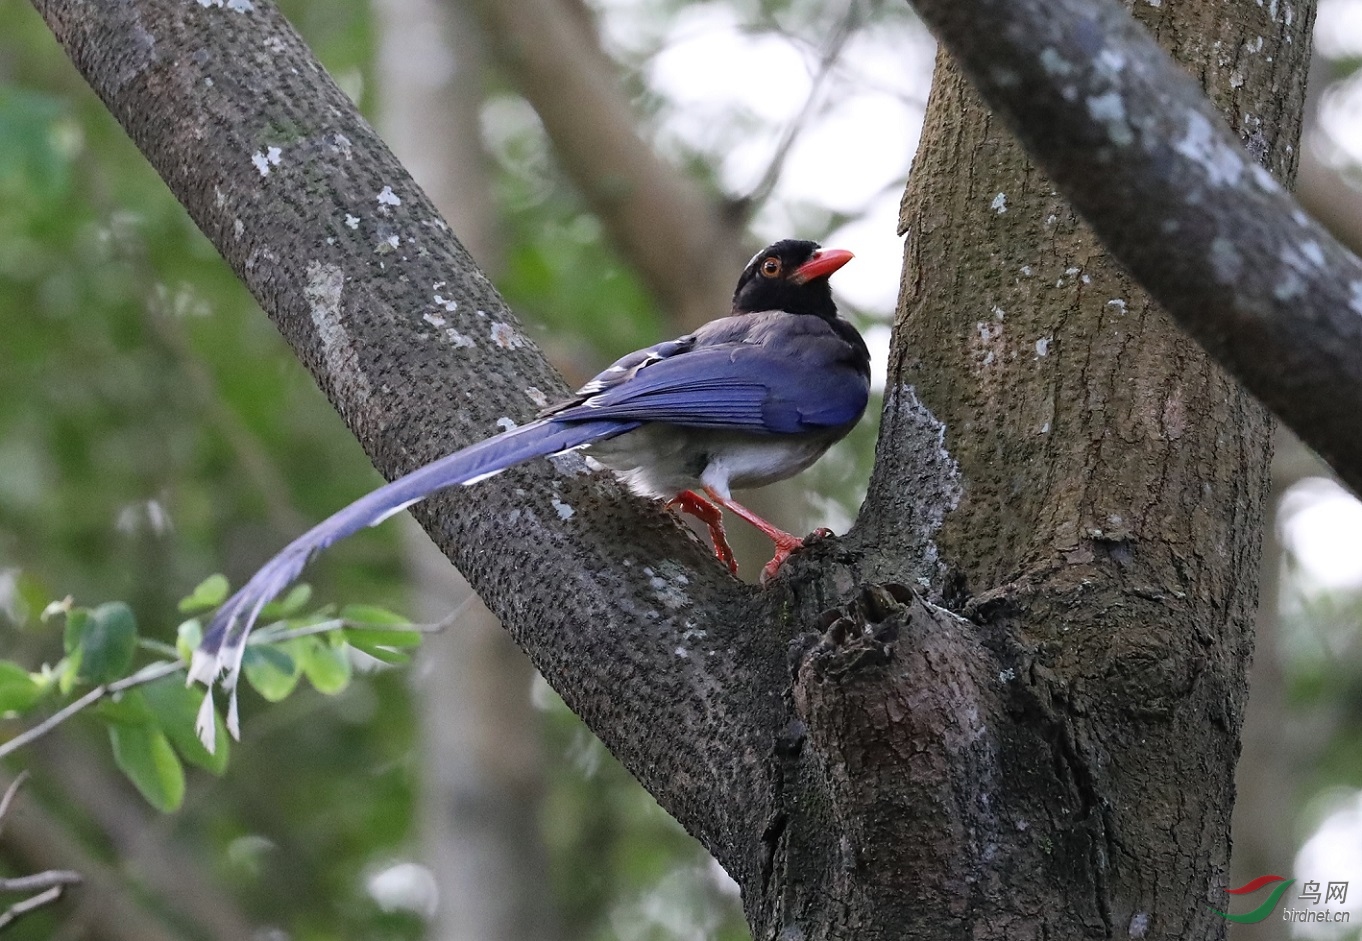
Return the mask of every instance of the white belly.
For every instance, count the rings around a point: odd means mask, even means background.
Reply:
[[[662,425],[648,425],[621,436],[592,446],[587,453],[617,473],[637,494],[668,499],[685,490],[697,490],[706,485],[726,496],[734,489],[758,487],[791,477],[814,463],[836,438],[832,435],[762,436]]]

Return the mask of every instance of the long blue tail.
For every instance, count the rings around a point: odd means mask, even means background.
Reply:
[[[552,419],[541,419],[480,442],[421,467],[355,501],[292,541],[268,562],[217,611],[192,659],[188,678],[210,685],[225,670],[224,686],[230,690],[235,687],[247,638],[262,608],[296,579],[312,555],[367,526],[373,526],[441,489],[475,483],[526,461],[611,438],[636,428],[640,422],[603,420],[566,423]]]

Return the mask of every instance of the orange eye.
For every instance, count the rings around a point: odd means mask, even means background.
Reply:
[[[770,278],[774,278],[779,276],[782,270],[782,266],[780,260],[773,256],[765,259],[762,264],[760,270],[763,276]]]

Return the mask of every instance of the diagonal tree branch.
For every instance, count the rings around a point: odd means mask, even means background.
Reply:
[[[1362,402],[1362,263],[1308,216],[1240,144],[1195,83],[1114,0],[915,0],[914,7],[962,66],[989,105],[1000,115],[1114,254],[1188,332],[1330,464],[1354,491],[1362,494],[1362,437],[1355,433]],[[1283,3],[1271,16],[1292,17],[1295,6]]]
[[[272,5],[264,0],[226,0],[222,5],[143,0],[113,5],[83,0],[40,0],[35,4],[78,68],[278,326],[379,467],[390,477],[529,416],[565,389],[426,198]],[[660,801],[742,881],[760,868],[761,837],[769,810],[771,731],[780,727],[778,690],[785,670],[782,641],[748,626],[763,600],[729,576],[662,510],[628,498],[614,480],[587,473],[576,457],[540,463],[426,503],[416,514],[558,690]]]
[[[478,15],[499,64],[536,110],[565,170],[606,228],[614,244],[676,321],[690,329],[726,311],[733,290],[728,272],[747,258],[740,225],[721,211],[721,201],[664,161],[640,135],[616,68],[600,48],[579,4],[556,0],[462,0]]]

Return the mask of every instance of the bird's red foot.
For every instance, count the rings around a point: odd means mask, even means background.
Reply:
[[[734,576],[738,573],[738,565],[727,539],[723,523],[722,511],[703,497],[692,491],[683,491],[667,502],[666,506],[670,508],[674,507],[697,518],[708,527],[716,558],[727,567]]]
[[[790,536],[786,539],[774,539],[776,550],[774,556],[763,568],[760,578],[760,583],[764,586],[768,584],[770,580],[776,577],[781,567],[790,556],[801,549],[816,542],[834,535],[832,531],[826,528],[820,527],[802,539]]]

